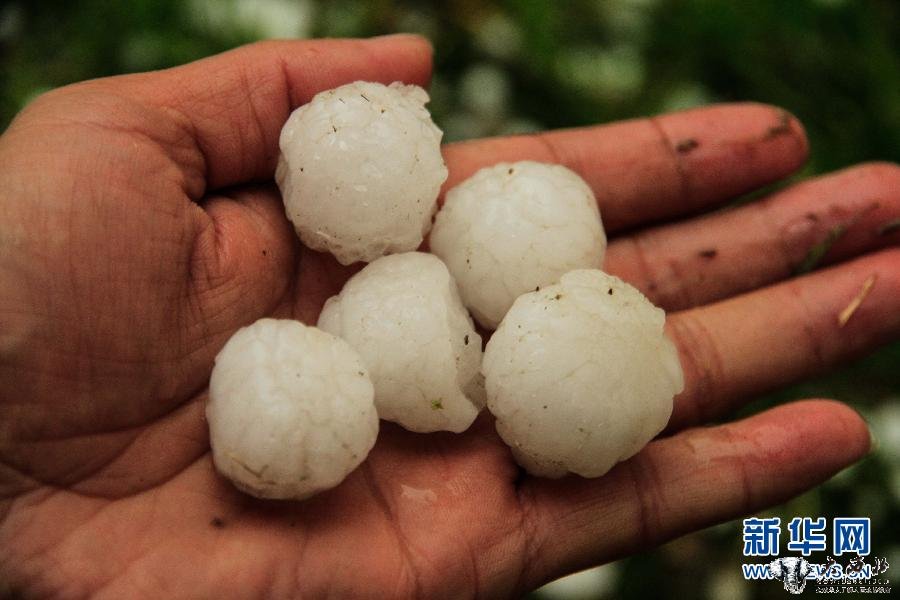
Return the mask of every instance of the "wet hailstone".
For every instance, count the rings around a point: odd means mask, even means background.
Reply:
[[[342,264],[373,260],[385,254],[409,251],[418,247],[430,228],[439,190],[448,174],[440,152],[441,132],[434,124],[425,106],[429,98],[421,87],[396,83],[389,85],[359,81],[317,94],[310,102],[294,111],[282,129],[280,140],[281,153],[276,173],[276,180],[283,195],[286,213],[304,244],[316,250],[331,252]]]
[[[675,347],[663,331],[666,315],[631,285],[597,270],[577,270],[564,275],[558,283],[518,297],[487,345],[483,363],[488,407],[496,418],[497,432],[511,448],[515,459],[533,475],[559,477],[571,472],[587,477],[600,477],[617,463],[634,455],[666,426],[672,411],[673,397],[683,389],[683,375]]]
[[[360,354],[371,375],[375,390],[375,401],[380,418],[396,422],[411,431],[424,432],[443,430],[458,432],[467,429],[483,406],[483,383],[480,373],[482,352],[481,339],[460,300],[454,280],[443,263],[433,255],[415,252],[383,257],[371,263],[348,281],[339,295],[327,300],[318,322],[319,327],[343,338]]]
[[[488,329],[495,328],[518,295],[556,281],[566,272],[582,268],[600,268],[605,253],[606,239],[595,199],[589,187],[577,174],[562,166],[528,161],[514,163],[503,163],[482,169],[447,193],[444,206],[437,215],[430,239],[431,251],[444,261],[456,279],[464,302],[478,322]]]
[[[231,480],[241,490],[261,498],[302,499],[337,485],[364,460],[374,444],[378,430],[378,420],[373,401],[373,387],[367,371],[357,353],[344,341],[326,332],[289,320],[262,319],[237,331],[217,355],[210,382],[209,402],[206,409],[214,464],[219,472]]]

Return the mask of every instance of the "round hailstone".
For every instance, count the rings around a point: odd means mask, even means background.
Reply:
[[[588,478],[603,475],[615,464],[634,455],[664,428],[671,414],[674,396],[683,389],[683,376],[676,349],[664,332],[665,313],[651,304],[639,291],[617,278],[596,270],[577,270],[564,275],[559,283],[518,297],[487,345],[483,364],[489,409],[495,416],[498,433],[511,448],[517,461],[534,475],[556,477],[572,472]]]
[[[430,250],[444,260],[457,281],[465,304],[483,327],[494,329],[517,297],[524,293],[555,282],[565,273],[578,268],[601,268],[606,246],[606,239],[595,199],[589,187],[577,174],[562,166],[527,161],[510,164],[503,163],[482,169],[447,193],[445,203],[437,216],[430,237]]]
[[[378,420],[373,401],[373,386],[358,355],[346,342],[332,335],[291,320],[262,319],[235,332],[217,356],[210,383],[210,399],[206,410],[215,467],[241,490],[261,498],[302,499],[337,485],[363,461],[374,444],[378,430]]]
[[[484,404],[483,380],[480,374],[482,352],[481,339],[461,301],[454,281],[444,264],[433,255],[415,252],[382,257],[368,265],[347,282],[340,294],[328,299],[317,322],[319,327],[343,338],[360,353],[370,372],[375,390],[375,402],[380,417],[398,423],[407,429],[418,432],[445,430],[460,432],[468,428]]]
[[[275,177],[283,196],[286,212],[303,242],[312,249],[331,252],[342,264],[373,260],[383,254],[413,250],[419,246],[431,225],[439,190],[448,175],[440,151],[442,132],[435,126],[425,106],[428,95],[421,87],[396,83],[389,85],[358,81],[316,95],[311,102],[295,110],[284,125],[280,138],[281,154]]]

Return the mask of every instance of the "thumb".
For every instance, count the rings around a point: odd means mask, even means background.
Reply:
[[[191,122],[188,129],[201,160],[186,160],[184,165],[204,165],[207,189],[272,178],[277,157],[279,131],[292,110],[319,92],[355,80],[391,82],[397,80],[425,85],[430,74],[431,50],[427,42],[417,36],[398,35],[364,40],[321,40],[256,44],[158,74],[161,92],[147,96],[151,102],[177,107],[177,112]],[[285,296],[296,269],[298,241],[285,215],[278,189],[272,184],[233,188],[207,197],[202,204],[208,218],[195,241],[190,265],[194,289],[200,295],[204,315],[225,316],[223,330],[231,330],[234,323],[245,323],[269,313]],[[197,81],[216,89],[197,89]],[[142,90],[150,80],[134,83]]]

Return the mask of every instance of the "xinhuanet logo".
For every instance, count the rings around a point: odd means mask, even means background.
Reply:
[[[748,557],[768,557],[768,561],[746,562],[741,565],[743,577],[747,580],[779,580],[787,592],[798,595],[804,591],[808,582],[813,581],[818,593],[875,593],[890,594],[890,580],[881,577],[889,568],[888,560],[881,557],[871,557],[871,530],[869,518],[839,517],[832,520],[830,554],[820,562],[813,562],[812,554],[829,552],[827,518],[794,517],[787,525],[789,540],[786,545],[787,551],[801,556],[779,556],[782,529],[780,517],[767,518],[749,518],[743,520],[743,556]]]

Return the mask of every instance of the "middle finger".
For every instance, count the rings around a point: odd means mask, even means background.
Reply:
[[[889,164],[872,164],[856,167],[790,187],[761,202],[687,221],[658,227],[611,240],[603,269],[635,285],[656,304],[669,311],[686,309],[722,299],[779,281],[819,263],[828,264],[886,246],[900,244],[900,168]]]

